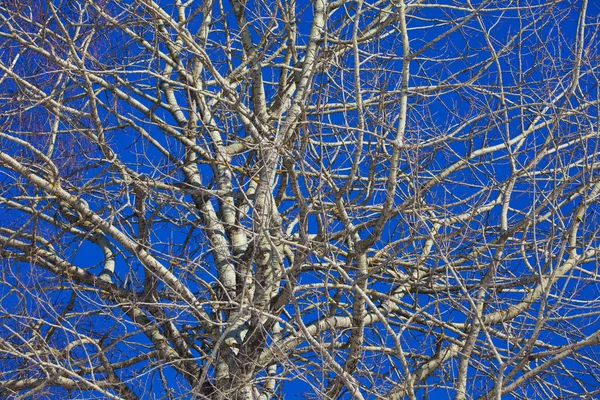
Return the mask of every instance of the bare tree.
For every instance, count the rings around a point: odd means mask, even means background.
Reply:
[[[172,1],[150,0],[0,0],[0,296],[0,398],[193,398],[200,399],[349,398],[591,398],[600,394],[600,274],[598,265],[600,215],[599,64],[600,8],[590,0],[492,0],[431,2],[420,0]]]

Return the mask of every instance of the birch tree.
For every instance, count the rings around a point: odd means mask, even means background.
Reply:
[[[206,399],[351,398],[355,399],[478,398],[592,398],[599,395],[600,291],[598,265],[600,215],[599,62],[600,8],[589,0],[474,1],[372,0],[164,0],[0,0],[0,398]]]

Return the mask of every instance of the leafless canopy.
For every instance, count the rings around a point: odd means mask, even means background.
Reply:
[[[583,0],[478,0],[472,1],[334,0],[0,0],[0,398],[194,398],[198,399],[353,398],[565,398],[600,394],[600,280],[598,262],[600,248],[599,13],[598,2]]]

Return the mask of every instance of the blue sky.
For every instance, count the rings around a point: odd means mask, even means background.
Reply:
[[[372,264],[367,285],[372,302],[388,312],[390,297],[403,285],[399,281],[421,269],[430,271],[413,282],[411,290],[394,302],[398,313],[365,329],[365,348],[356,377],[368,399],[405,379],[390,328],[407,352],[412,372],[434,356],[440,336],[444,347],[465,338],[467,328],[452,330],[426,319],[435,318],[448,326],[473,322],[472,303],[484,278],[493,268],[494,286],[487,289],[485,313],[493,314],[521,301],[535,287],[540,275],[557,268],[570,255],[566,240],[582,200],[597,179],[598,79],[597,75],[599,4],[589,2],[583,41],[577,38],[581,1],[564,1],[551,8],[540,2],[489,2],[475,18],[463,2],[410,3],[406,20],[411,50],[405,146],[400,153],[391,214],[366,254]],[[122,165],[146,177],[138,182],[147,190],[145,218],[152,223],[147,241],[151,255],[176,275],[214,318],[228,314],[207,304],[218,299],[217,269],[209,232],[190,195],[180,190],[186,131],[211,156],[218,159],[216,137],[228,144],[253,141],[242,111],[255,112],[253,77],[243,69],[244,80],[232,83],[232,100],[219,98],[223,88],[207,66],[200,75],[203,87],[195,92],[180,81],[184,71],[191,71],[197,51],[179,42],[171,25],[159,36],[146,8],[136,2],[106,2],[104,10],[122,23],[113,27],[88,4],[87,23],[78,23],[82,2],[51,2],[65,23],[64,32],[47,4],[33,2],[21,8],[20,30],[39,33],[37,25],[26,20],[28,9],[34,21],[48,21],[47,29],[63,33],[31,38],[38,48],[51,51],[61,60],[71,60],[63,36],[70,35],[81,52],[89,39],[89,57],[83,63],[106,83],[93,82],[104,138]],[[304,226],[313,241],[294,297],[280,316],[289,335],[328,316],[349,316],[357,298],[353,286],[362,273],[357,269],[348,224],[354,224],[359,240],[371,237],[384,200],[402,93],[401,71],[406,62],[397,20],[352,49],[353,28],[366,32],[384,18],[370,2],[362,4],[361,19],[354,25],[357,3],[348,2],[328,15],[311,87],[295,138],[282,148],[273,189],[286,238],[297,255],[301,250],[300,231]],[[20,54],[13,72],[73,110],[60,115],[53,159],[64,188],[136,241],[141,233],[136,191],[98,145],[98,127],[90,117],[77,117],[76,110],[92,110],[84,74],[66,68],[41,51],[27,50],[8,34],[8,8],[2,7],[0,59],[7,66]],[[5,258],[0,336],[19,345],[36,336],[29,317],[38,317],[52,347],[63,348],[83,334],[107,345],[111,363],[151,350],[150,341],[105,291],[61,279],[32,263]],[[505,356],[507,374],[516,366],[525,342],[513,343],[507,337],[533,337],[536,320],[546,321],[539,338],[548,345],[535,347],[542,361],[552,358],[550,349],[575,342],[599,329],[596,318],[581,309],[597,307],[598,293],[595,261],[590,260],[557,281],[525,314],[481,332],[469,366],[467,389],[474,398],[489,392],[499,367],[492,344]],[[103,268],[102,250],[85,235],[68,232],[55,200],[1,164],[2,198],[33,206],[51,218],[43,221],[3,202],[0,227],[40,235],[51,240],[61,258],[97,276]],[[296,46],[284,45],[290,27],[283,22],[283,4],[246,2],[250,38],[258,45],[267,105],[275,104],[282,76],[292,67],[301,70],[313,14],[313,2],[296,2]],[[351,329],[332,329],[315,336],[329,345],[319,350],[305,340],[278,370],[281,380],[276,393],[283,398],[314,398],[335,373],[321,371],[328,366],[326,353],[343,366]],[[0,90],[0,124],[8,136],[24,140],[43,153],[49,150],[56,112],[8,73]],[[597,376],[583,356],[593,358],[597,345],[566,359],[552,371],[554,383],[524,385],[506,398],[539,397],[598,390]],[[224,17],[216,4],[205,51],[219,74],[228,78],[244,61],[239,28],[228,2],[223,2]],[[156,367],[145,361],[120,370],[121,378],[141,397],[161,398],[169,385],[175,398],[185,397],[189,390],[185,379],[171,367]],[[261,174],[264,150],[255,143],[228,162],[235,207],[244,210],[244,195]],[[194,338],[202,329],[190,313],[159,281],[159,307],[197,347],[190,354],[204,360],[217,337]],[[141,260],[111,236],[117,267],[112,283],[139,295],[147,275]],[[417,397],[454,398],[458,361],[456,356],[423,383],[431,387],[416,389]],[[195,94],[203,95],[212,118],[191,127],[180,127],[165,101],[170,84],[187,120],[202,112]],[[575,243],[581,252],[597,247],[598,206],[592,198]],[[1,137],[1,151],[23,161],[36,174],[43,163],[35,152],[7,137]],[[283,162],[286,156],[292,159],[303,199],[312,208],[305,224],[295,221],[302,211]],[[197,164],[205,190],[220,190],[218,162],[200,159]],[[166,73],[157,52],[170,53],[167,38],[183,47],[178,57],[184,70]],[[206,17],[201,4],[191,3],[186,29],[194,33]],[[10,358],[0,370],[0,379],[15,379],[19,357]],[[571,92],[578,42],[584,47],[577,88]],[[49,391],[55,396],[98,398],[96,391]],[[250,233],[257,221],[250,208],[236,223]],[[93,345],[75,347],[70,357],[81,361],[95,352]],[[513,187],[506,210],[499,203],[481,211]],[[211,195],[218,217],[227,206],[221,195]],[[281,126],[285,113],[266,124],[275,132]],[[533,132],[508,146],[502,146],[533,126]],[[358,163],[352,184],[344,186],[356,159]],[[509,241],[502,228],[503,211],[508,215]],[[176,15],[172,3],[158,2],[168,14]],[[116,96],[107,85],[116,86],[131,97]],[[153,109],[154,122],[143,116],[142,107]],[[361,112],[355,104],[359,89],[365,104]],[[424,257],[427,240],[436,237],[430,254]],[[142,38],[158,48],[152,52],[139,43]],[[348,219],[342,218],[336,202],[344,204]],[[40,374],[44,371],[33,361],[31,369]],[[466,160],[464,167],[444,173]],[[478,155],[477,150],[497,148]],[[345,390],[338,397],[351,398]]]

